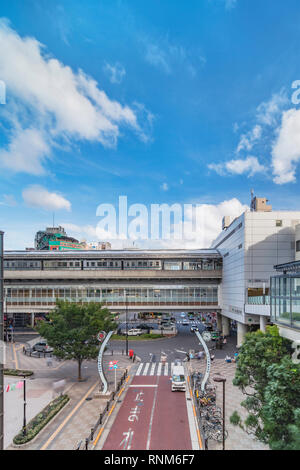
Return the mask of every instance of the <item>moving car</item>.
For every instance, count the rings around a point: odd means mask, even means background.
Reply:
[[[181,365],[175,365],[172,367],[171,374],[172,374],[171,381],[171,388],[172,392],[175,391],[186,391],[186,382],[185,378],[184,367]]]
[[[191,332],[199,331],[198,327],[196,325],[192,325],[190,329]]]
[[[189,326],[189,321],[187,320],[183,320],[182,323],[183,326]]]

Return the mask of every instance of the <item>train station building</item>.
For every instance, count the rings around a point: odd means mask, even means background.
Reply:
[[[33,325],[35,321],[55,307],[56,298],[80,302],[101,302],[115,313],[124,311],[139,312],[217,312],[218,329],[228,336],[232,321],[237,325],[237,347],[242,343],[245,333],[251,328],[259,328],[264,331],[267,324],[271,323],[270,300],[270,278],[278,274],[274,266],[293,262],[300,253],[300,211],[273,211],[266,198],[253,198],[251,208],[236,218],[224,217],[222,229],[210,248],[194,250],[183,249],[167,250],[141,250],[137,249],[86,251],[5,251],[4,256],[4,316],[13,320],[15,326]]]

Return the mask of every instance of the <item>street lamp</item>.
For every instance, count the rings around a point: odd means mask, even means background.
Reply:
[[[225,386],[226,378],[220,375],[215,375],[213,378],[214,381],[218,383],[223,383],[223,450],[225,450]]]
[[[126,332],[126,356],[128,356],[128,320],[127,316],[128,312],[127,293],[127,291],[125,287],[125,314]]]
[[[26,436],[27,432],[26,425],[26,404],[27,406],[26,399],[26,377],[24,374],[23,387],[23,426],[22,430],[23,432],[23,436]]]

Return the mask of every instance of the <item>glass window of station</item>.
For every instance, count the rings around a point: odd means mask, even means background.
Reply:
[[[218,306],[218,286],[196,287],[169,288],[134,287],[126,288],[81,287],[73,286],[62,286],[60,287],[6,287],[5,291],[7,306],[22,306],[26,307],[35,306],[54,306],[57,299],[81,302],[101,302],[107,305],[147,305],[189,305]]]
[[[273,277],[271,279],[271,312],[272,320],[276,323],[282,324],[290,327],[300,329],[300,274],[298,275],[285,275]]]

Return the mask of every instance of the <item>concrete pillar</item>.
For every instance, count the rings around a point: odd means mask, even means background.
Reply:
[[[246,334],[248,330],[248,326],[245,324],[238,322],[237,323],[237,347],[240,347],[242,344],[244,340],[245,334]]]
[[[230,319],[227,317],[223,315],[222,316],[222,334],[225,336],[229,336],[230,334]]]
[[[217,313],[217,329],[220,331],[222,331],[222,315],[219,313]]]
[[[260,317],[260,330],[263,332],[267,331],[266,330],[267,321],[267,317],[262,315]]]
[[[35,314],[33,313],[31,313],[31,325],[32,329],[34,326],[34,322]]]

